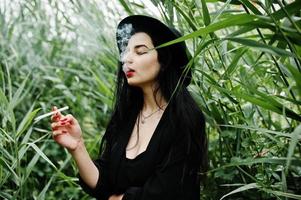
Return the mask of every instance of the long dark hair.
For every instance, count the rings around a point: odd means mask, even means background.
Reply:
[[[177,58],[173,57],[172,49],[171,45],[166,47],[156,49],[158,53],[158,60],[160,64],[160,70],[157,77],[157,88],[155,88],[153,95],[156,96],[159,90],[164,99],[168,102],[169,112],[173,120],[169,122],[171,126],[177,129],[180,127],[192,134],[188,135],[188,148],[185,150],[187,154],[191,151],[190,147],[195,143],[194,147],[197,147],[197,150],[199,158],[200,171],[204,173],[207,169],[207,138],[205,132],[205,121],[201,111],[184,84],[178,84],[183,83],[183,79],[177,69],[185,66],[178,66]],[[118,61],[118,67],[115,92],[115,96],[112,116],[109,122],[109,126],[116,131],[110,131],[110,134],[115,134],[114,137],[118,137],[118,134],[122,133],[117,128],[127,120],[129,111],[130,112],[138,113],[143,107],[144,100],[142,91],[139,87],[130,86],[122,69],[122,63]],[[140,31],[139,27],[135,27],[135,31],[132,34],[143,32],[149,35],[154,45],[157,46],[167,41],[156,33],[144,29]],[[101,149],[103,144],[104,139],[101,144]],[[175,134],[175,139],[178,137]]]

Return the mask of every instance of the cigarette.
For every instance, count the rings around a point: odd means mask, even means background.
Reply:
[[[64,107],[51,112],[41,115],[35,118],[34,121],[36,122],[44,118],[52,115],[57,113],[58,112],[65,111],[63,110],[67,110],[70,108],[67,106]]]

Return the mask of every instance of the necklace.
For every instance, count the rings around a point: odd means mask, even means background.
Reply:
[[[149,118],[154,114],[161,110],[161,108],[159,108],[150,114],[146,116],[143,115],[141,111],[140,114],[141,112],[141,123],[144,124],[147,118],[148,119]],[[166,106],[165,104],[163,107],[162,105],[162,109]]]

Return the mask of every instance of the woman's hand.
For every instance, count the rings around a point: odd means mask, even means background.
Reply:
[[[82,134],[81,129],[78,122],[73,116],[69,114],[65,116],[63,115],[59,112],[55,113],[57,114],[52,115],[51,119],[52,121],[51,126],[54,140],[59,144],[67,149],[72,151],[76,149],[81,141],[82,141]],[[53,107],[53,111],[57,110],[57,107]]]
[[[109,200],[122,200],[124,194],[120,194],[122,195],[113,195],[109,197]]]

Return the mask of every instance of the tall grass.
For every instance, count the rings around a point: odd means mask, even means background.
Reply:
[[[168,24],[175,24],[186,36],[170,43],[186,40],[193,57],[190,64],[194,71],[194,79],[189,88],[206,116],[209,139],[210,166],[200,199],[301,199],[301,128],[300,124],[301,118],[301,35],[300,0],[291,1],[269,0],[262,1],[234,0],[160,1],[152,0],[153,5],[157,8],[156,12]],[[113,32],[118,21],[127,14],[150,12],[143,2],[122,0],[107,3],[100,1],[79,1],[13,0],[0,3],[0,92],[0,198],[7,199],[90,199],[78,187],[74,164],[68,153],[54,143],[50,135],[49,118],[33,124],[33,118],[41,113],[49,111],[52,105],[62,106],[69,105],[71,113],[78,118],[83,128],[86,144],[92,155],[97,156],[99,142],[111,110],[112,104],[117,56]]]
[[[84,4],[80,1],[11,1],[1,5],[0,26],[0,58],[1,62],[0,113],[1,125],[0,138],[0,198],[9,199],[63,199],[82,199],[83,195],[76,182],[74,166],[68,153],[54,143],[50,135],[50,119],[45,119],[34,124],[31,119],[39,113],[48,112],[53,105],[61,106],[70,105],[72,114],[79,118],[85,132],[86,143],[92,153],[96,154],[98,150],[98,142],[107,120],[107,116],[111,109],[112,93],[114,78],[116,50],[111,48],[115,43],[111,35],[111,31],[115,25],[107,22],[116,16],[104,16],[104,12],[100,12],[103,8],[109,12],[109,7],[104,7],[105,3],[88,2]]]

